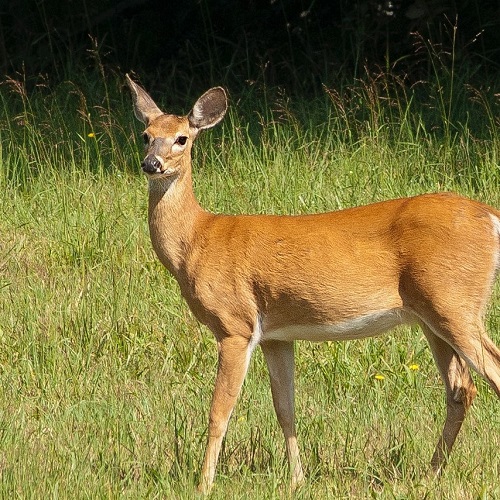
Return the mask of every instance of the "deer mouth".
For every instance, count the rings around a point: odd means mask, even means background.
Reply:
[[[169,176],[174,175],[177,169],[173,168],[167,168],[164,164],[162,159],[155,155],[148,155],[141,164],[141,168],[145,174],[151,177],[164,176]]]
[[[175,169],[167,169],[165,170],[160,170],[153,172],[143,170],[146,175],[150,178],[171,177],[177,172]]]

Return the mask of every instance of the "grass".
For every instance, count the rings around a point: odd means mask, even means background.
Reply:
[[[107,78],[64,84],[56,89],[38,88],[28,95],[22,82],[9,81],[0,87],[0,186],[3,193],[0,220],[0,496],[26,498],[193,498],[205,442],[208,410],[216,367],[216,347],[210,333],[194,320],[180,296],[177,285],[158,262],[151,249],[146,222],[147,187],[138,171],[140,135],[122,79]],[[232,95],[231,111],[221,127],[200,137],[195,153],[195,189],[203,206],[216,212],[299,213],[322,211],[430,191],[453,190],[500,207],[498,99],[493,92],[455,84],[453,117],[437,86],[429,82],[411,89],[386,74],[330,89],[310,101],[292,100],[272,89],[246,89]],[[500,405],[492,390],[476,377],[480,394],[465,424],[443,479],[432,482],[425,473],[444,418],[444,391],[421,331],[405,327],[383,337],[355,342],[297,345],[297,422],[307,481],[295,498],[497,498],[500,494],[498,479],[500,471]],[[288,479],[283,440],[274,415],[264,362],[259,351],[254,357],[223,448],[213,498],[286,498]],[[500,289],[497,283],[488,320],[490,334],[500,345]],[[177,105],[186,111],[195,97],[180,96]]]

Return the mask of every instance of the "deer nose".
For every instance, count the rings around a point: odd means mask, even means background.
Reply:
[[[157,173],[161,172],[161,167],[162,165],[159,159],[154,155],[148,155],[144,160],[141,165],[142,170],[146,173]]]

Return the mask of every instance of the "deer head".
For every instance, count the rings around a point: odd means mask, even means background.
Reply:
[[[203,94],[196,102],[187,116],[180,116],[163,113],[144,89],[132,81],[127,74],[127,83],[132,93],[133,99],[135,116],[146,126],[143,136],[146,150],[146,155],[141,165],[143,171],[151,178],[177,177],[183,172],[183,168],[189,168],[191,161],[190,153],[193,142],[200,130],[210,128],[221,121],[227,110],[227,96],[225,90],[220,87],[214,87]]]

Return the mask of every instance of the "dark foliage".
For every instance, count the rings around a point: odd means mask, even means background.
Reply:
[[[199,88],[221,81],[232,85],[257,81],[302,90],[316,89],[322,84],[331,85],[339,74],[357,76],[364,67],[384,67],[405,75],[410,81],[426,77],[431,67],[430,54],[479,68],[481,74],[496,74],[500,67],[500,3],[496,0],[361,0],[210,0],[175,2],[164,0],[101,0],[95,3],[84,0],[10,0],[0,5],[0,68],[3,75],[22,74],[29,78],[42,75],[52,81],[68,80],[74,72],[95,68],[95,55],[99,56],[99,64],[124,72],[132,69],[149,75],[153,81],[174,77],[178,85]]]

